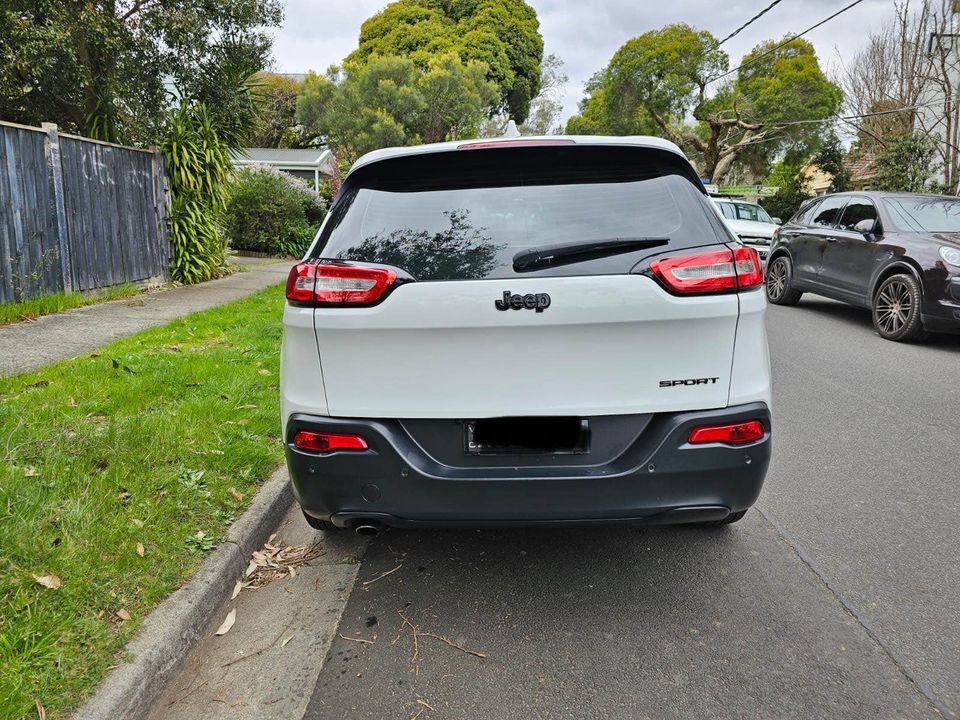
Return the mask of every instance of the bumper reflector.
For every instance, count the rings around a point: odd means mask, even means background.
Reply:
[[[368,445],[362,437],[355,435],[320,433],[301,430],[297,432],[294,438],[294,444],[297,448],[306,452],[319,453],[338,451],[360,451],[368,449]]]
[[[747,421],[749,422],[720,426],[708,426],[695,428],[691,431],[688,441],[691,444],[720,443],[731,445],[739,445],[754,442],[763,438],[764,434],[763,424],[759,421]]]

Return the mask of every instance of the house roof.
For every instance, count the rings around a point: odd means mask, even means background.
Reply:
[[[331,150],[325,148],[291,149],[261,148],[245,148],[233,156],[233,163],[239,166],[259,164],[272,166],[282,170],[303,170],[318,169],[323,173],[329,168],[333,161]]]
[[[855,182],[867,180],[874,178],[877,174],[876,157],[875,153],[871,151],[861,151],[856,153],[852,152],[848,153],[844,159],[844,164],[851,174],[851,180]]]

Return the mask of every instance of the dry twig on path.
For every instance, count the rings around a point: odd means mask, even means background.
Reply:
[[[364,582],[361,584],[365,587],[397,571],[402,567],[403,563],[394,568],[390,570],[385,572],[378,576],[370,580]]]

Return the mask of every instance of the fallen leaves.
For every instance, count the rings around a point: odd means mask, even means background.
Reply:
[[[36,477],[39,475],[39,471],[35,467],[31,466],[25,466],[23,472],[25,477]]]
[[[50,575],[38,576],[34,575],[34,580],[39,584],[49,589],[56,590],[61,588],[62,584],[61,579],[55,575]]]
[[[236,583],[230,599],[231,601],[235,599],[240,593],[243,588],[243,583],[239,579]]]
[[[245,496],[234,487],[230,487],[228,491],[231,496],[238,502],[243,502]]]
[[[221,625],[214,633],[217,636],[222,636],[229,632],[234,625],[236,620],[236,609],[232,609],[228,613]]]
[[[145,548],[143,544],[137,541],[136,546],[136,552],[139,557],[143,558],[145,555]]]
[[[319,543],[313,545],[293,546],[288,545],[282,540],[276,541],[276,535],[272,535],[265,544],[262,550],[254,551],[249,564],[244,573],[246,580],[241,587],[245,589],[257,589],[285,577],[296,578],[298,568],[308,566],[310,562],[323,554]]]
[[[121,608],[115,613],[116,617],[122,621],[129,621],[131,618],[131,614],[125,608]]]
[[[35,707],[37,712],[38,720],[46,720],[46,714],[45,709],[38,699],[35,702]]]

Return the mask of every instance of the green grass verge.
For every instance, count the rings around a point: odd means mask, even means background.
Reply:
[[[124,284],[103,289],[94,293],[73,293],[69,294],[59,293],[44,296],[18,303],[0,304],[0,326],[33,319],[42,316],[102,302],[127,298],[137,295],[144,291],[130,284]]]
[[[190,575],[284,455],[279,437],[278,378],[283,295],[279,286],[238,301],[111,344],[92,355],[62,362],[37,372],[0,380],[0,715],[5,718],[36,717],[35,701],[41,701],[49,718],[63,718],[93,690],[148,613]],[[34,579],[54,574],[63,583],[59,589],[46,588]]]

